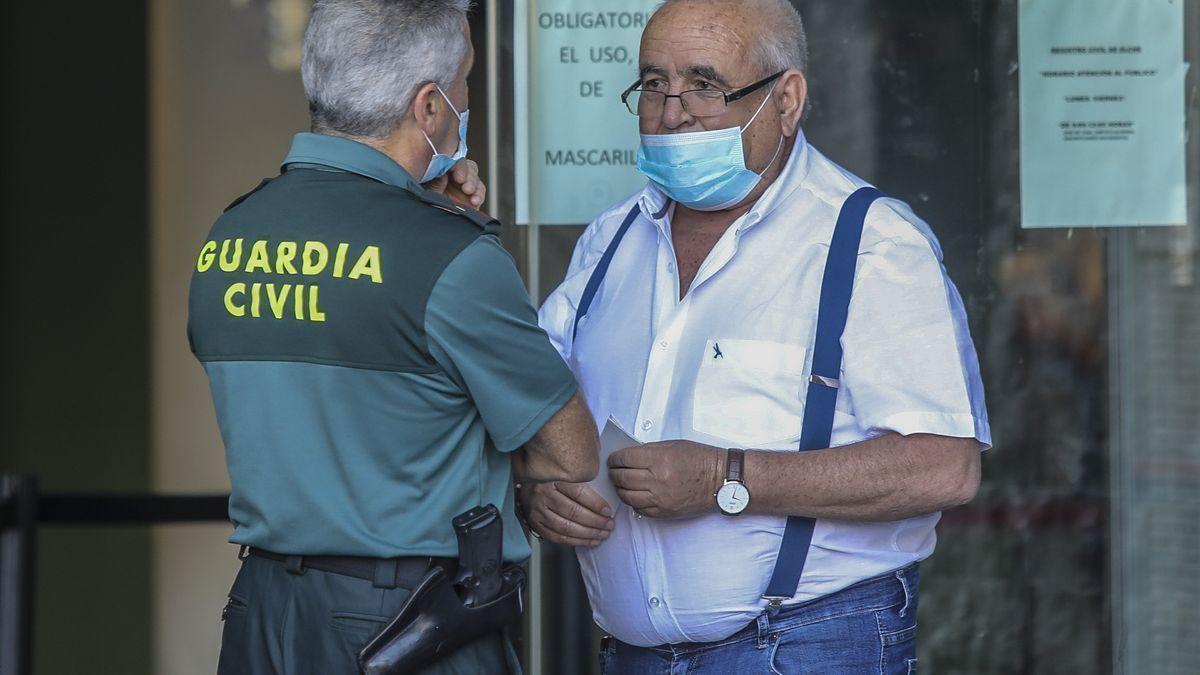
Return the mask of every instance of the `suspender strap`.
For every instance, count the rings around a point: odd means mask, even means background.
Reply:
[[[827,256],[821,289],[811,377],[808,384],[799,451],[829,448],[843,355],[841,339],[846,324],[865,217],[872,203],[885,195],[876,189],[868,187],[857,190],[845,202],[840,212]],[[812,538],[815,520],[791,515],[787,521],[774,571],[763,597],[777,602],[795,595]]]
[[[630,226],[640,213],[640,208],[636,203],[620,226],[612,240],[604,252],[585,287],[575,316],[572,340],[577,335],[580,322],[586,315],[595,296],[607,273],[609,267],[617,249]]]

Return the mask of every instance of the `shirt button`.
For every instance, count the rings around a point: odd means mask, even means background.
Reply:
[[[659,342],[659,347],[664,350],[668,349],[669,345],[669,342],[665,340]]]
[[[642,430],[646,431],[650,431],[652,429],[653,425],[652,421],[647,419],[648,420],[644,420],[641,426]]]
[[[668,263],[667,268],[668,272],[673,273],[675,272],[675,264],[673,263]]]
[[[648,600],[651,607],[658,608],[661,603],[660,599],[657,597],[652,597]]]

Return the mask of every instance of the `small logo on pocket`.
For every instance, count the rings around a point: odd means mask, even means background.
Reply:
[[[713,358],[715,359],[719,358],[723,358],[723,354],[720,349],[719,343],[715,342],[713,344],[714,354]]]

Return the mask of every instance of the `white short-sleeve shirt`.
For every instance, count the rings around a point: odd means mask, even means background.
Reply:
[[[825,257],[839,211],[848,195],[867,184],[823,156],[800,135],[783,173],[749,212],[733,223],[704,261],[687,296],[680,300],[670,221],[673,206],[653,184],[598,216],[580,238],[565,279],[541,307],[540,322],[576,375],[598,425],[611,416],[643,442],[684,438],[716,446],[795,452],[798,447]],[[991,440],[978,364],[961,298],[941,264],[941,249],[930,228],[901,201],[879,199],[867,214],[843,345],[844,358],[831,444],[839,447],[890,432],[976,438],[985,449]],[[763,593],[775,563],[786,519],[768,515],[725,516],[715,512],[683,519],[637,519],[628,506],[619,505],[613,535],[598,548],[577,550],[597,624],[620,640],[640,646],[721,640],[745,626],[765,608]],[[871,523],[818,520],[794,602],[808,601],[925,558],[933,552],[938,513],[897,522]],[[574,337],[575,310],[594,267],[634,204],[642,207],[613,258],[606,277]]]

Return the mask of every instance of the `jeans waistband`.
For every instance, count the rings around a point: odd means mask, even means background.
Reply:
[[[860,612],[900,606],[900,616],[906,615],[910,606],[915,606],[919,583],[919,563],[914,563],[903,568],[859,582],[836,592],[802,603],[767,608],[744,628],[724,640],[706,643],[673,643],[650,648],[677,654],[698,651],[753,638],[764,642],[770,633]]]

